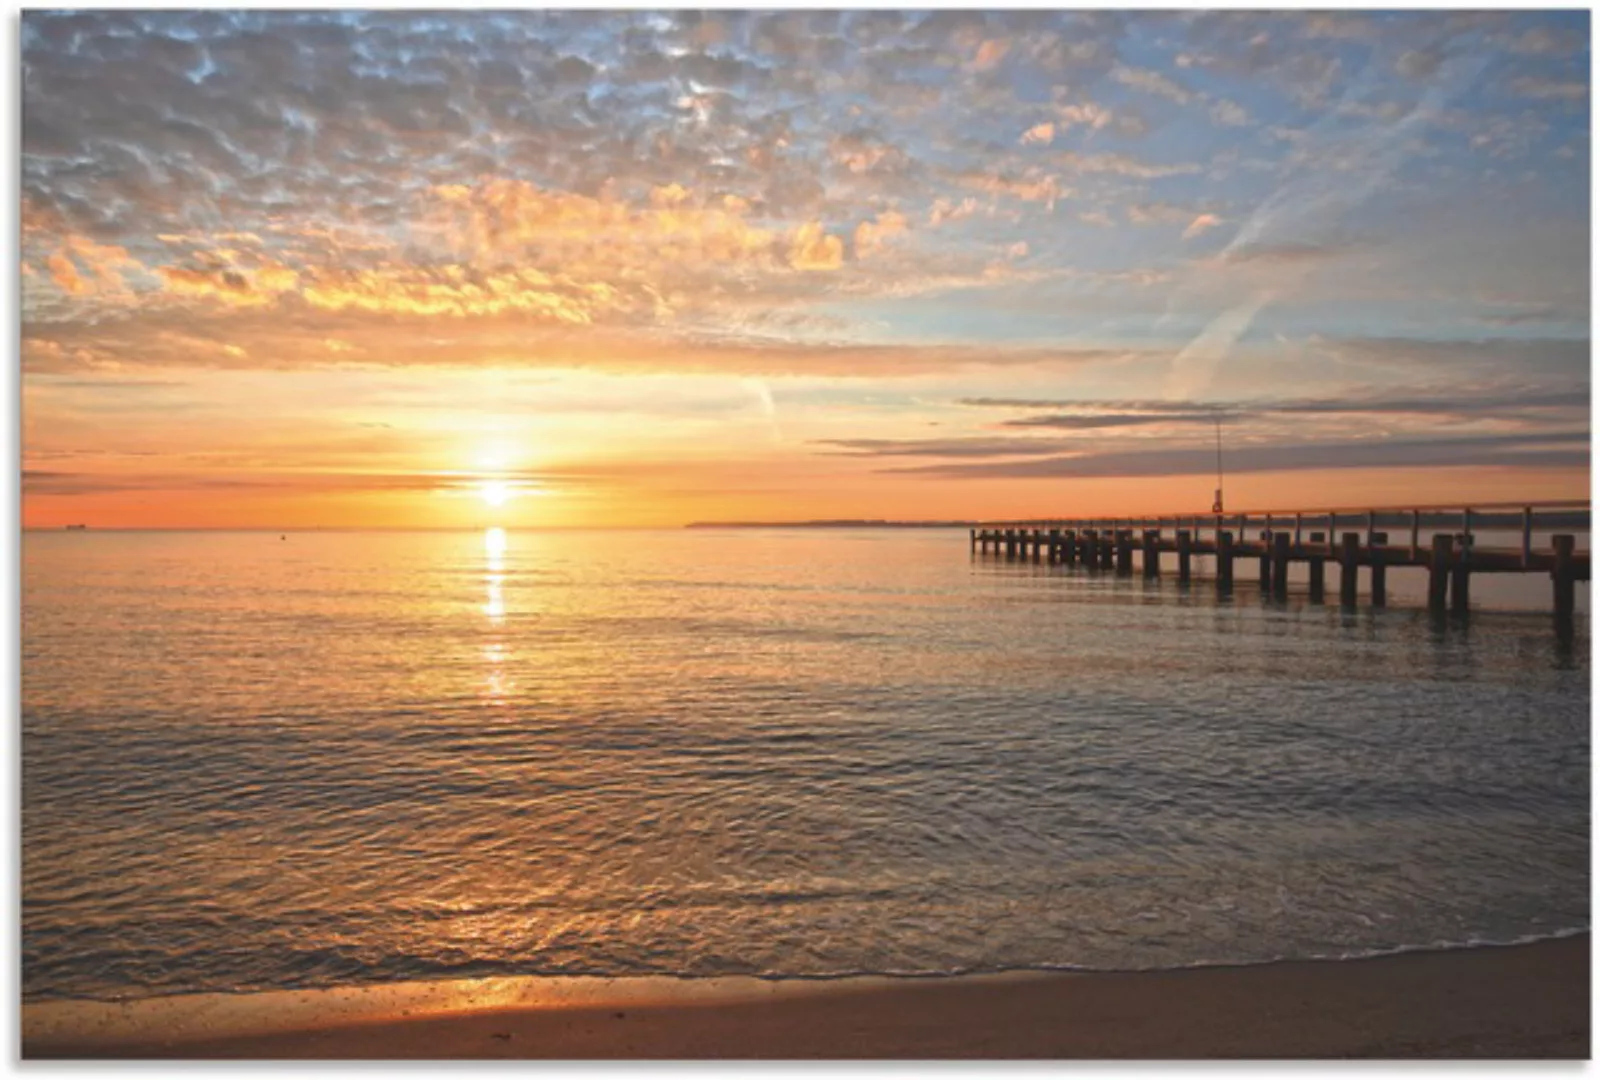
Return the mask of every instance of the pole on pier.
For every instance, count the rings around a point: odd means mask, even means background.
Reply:
[[[1098,541],[1098,531],[1093,529],[1087,529],[1080,532],[1079,537],[1079,562],[1087,569],[1095,569],[1097,565]]]
[[[1522,515],[1522,566],[1524,570],[1530,568],[1532,553],[1532,519],[1533,513],[1531,507],[1524,507]]]
[[[1451,611],[1465,614],[1469,610],[1470,596],[1470,566],[1472,539],[1470,532],[1464,532],[1461,538],[1462,543],[1455,559],[1451,574],[1450,595]],[[1471,511],[1466,511],[1466,520],[1469,525]]]
[[[1142,537],[1143,544],[1142,557],[1143,575],[1146,579],[1159,577],[1160,573],[1159,530],[1145,530]]]
[[[1308,555],[1309,584],[1311,601],[1319,603],[1323,601],[1325,589],[1325,576],[1324,559],[1321,554]],[[1324,541],[1325,533],[1313,531],[1309,535],[1310,542],[1314,550],[1320,551]]]
[[[1291,536],[1286,532],[1279,532],[1273,536],[1273,574],[1272,587],[1274,596],[1280,599],[1286,598],[1287,594]]]
[[[1110,532],[1103,532],[1100,539],[1100,564],[1102,569],[1111,570],[1115,568],[1115,556],[1116,542],[1115,529]]]
[[[969,529],[970,550],[976,551],[978,546],[978,534],[976,529]]]
[[[1568,534],[1559,534],[1552,537],[1554,552],[1554,564],[1552,572],[1555,614],[1559,626],[1572,623],[1574,611],[1574,582],[1575,578],[1574,561],[1575,536]]]
[[[1176,536],[1176,542],[1178,563],[1179,583],[1186,584],[1190,581],[1191,573],[1191,532],[1186,529],[1178,529]]]
[[[1357,577],[1360,558],[1361,534],[1357,532],[1345,532],[1342,537],[1341,570],[1340,593],[1342,606],[1348,608],[1355,607],[1357,594]]]
[[[1449,573],[1454,559],[1454,539],[1452,535],[1440,533],[1433,536],[1432,556],[1430,566],[1429,589],[1429,608],[1435,611],[1443,611],[1446,603],[1446,596]]]
[[[1230,531],[1218,529],[1216,533],[1217,585],[1219,593],[1231,592],[1233,585],[1233,536]]]
[[[1414,564],[1418,559],[1419,550],[1420,510],[1412,510],[1410,558]]]
[[[1261,553],[1259,559],[1259,581],[1260,587],[1264,593],[1270,588],[1272,568],[1272,559],[1271,548],[1273,534],[1269,528],[1260,532],[1261,546]]]

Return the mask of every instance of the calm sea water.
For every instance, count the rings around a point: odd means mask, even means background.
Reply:
[[[943,973],[1034,967],[1125,969],[1366,953],[1566,933],[1589,926],[1589,618],[1564,642],[1552,631],[1546,578],[1484,580],[1469,620],[1437,620],[1409,605],[1423,584],[1394,573],[1395,604],[1379,612],[1262,599],[1241,573],[1237,593],[970,557],[964,531],[718,531],[714,532],[338,534],[32,533],[24,536],[22,667],[23,994],[29,1000],[340,985],[495,974],[740,974]]]

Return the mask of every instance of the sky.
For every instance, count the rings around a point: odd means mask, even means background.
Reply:
[[[530,12],[24,12],[21,21],[22,524],[32,527],[295,527],[668,526],[703,520],[994,519],[1207,511],[1213,498],[1220,418],[1229,509],[1300,509],[1587,497],[1589,490],[1590,61],[1588,12]]]

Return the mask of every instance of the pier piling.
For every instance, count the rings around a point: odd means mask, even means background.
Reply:
[[[1143,577],[1147,579],[1158,578],[1160,574],[1159,530],[1145,530],[1142,537],[1142,567]]]
[[[1456,538],[1460,543],[1451,572],[1450,591],[1450,604],[1452,612],[1467,613],[1470,605],[1470,570],[1472,539],[1470,534],[1464,534]]]
[[[1226,593],[1232,591],[1233,581],[1233,536],[1229,530],[1218,530],[1216,534],[1217,586],[1219,593]]]
[[[1575,609],[1573,554],[1575,546],[1575,536],[1561,533],[1552,537],[1555,559],[1552,573],[1555,613],[1558,623],[1571,623]]]
[[[1449,534],[1435,534],[1433,538],[1432,557],[1430,565],[1429,588],[1429,606],[1431,610],[1444,611],[1449,573],[1453,560],[1454,537]]]
[[[1340,588],[1341,606],[1352,609],[1356,604],[1359,562],[1360,558],[1361,534],[1357,532],[1345,532],[1342,537]]]
[[[1116,533],[1116,572],[1118,576],[1130,576],[1132,572],[1132,537],[1131,530],[1119,529]]]
[[[1325,590],[1325,560],[1319,553],[1307,556],[1310,598],[1314,602],[1319,603],[1324,600]],[[1309,541],[1314,549],[1320,549],[1325,543],[1325,533],[1313,531],[1309,535]]]
[[[1368,555],[1371,571],[1371,604],[1375,607],[1382,607],[1386,605],[1386,574],[1387,566],[1385,553],[1383,549],[1387,544],[1387,533],[1372,533],[1372,543],[1369,548]]]
[[[1176,544],[1177,548],[1179,583],[1186,584],[1190,581],[1191,569],[1191,535],[1189,530],[1179,529],[1177,533]]]
[[[1291,536],[1286,532],[1278,532],[1273,538],[1272,581],[1272,590],[1275,597],[1282,599],[1287,597]]]

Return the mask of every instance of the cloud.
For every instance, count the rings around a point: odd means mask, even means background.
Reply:
[[[1209,213],[1203,213],[1196,216],[1182,234],[1182,239],[1188,240],[1198,236],[1222,223],[1217,215]]]
[[[862,222],[857,226],[854,236],[854,248],[857,259],[867,258],[881,251],[890,239],[906,232],[908,227],[907,219],[901,214],[895,211],[888,211],[878,215],[876,219]]]
[[[1445,467],[1582,468],[1588,464],[1588,432],[1571,431],[1540,434],[1488,435],[1430,439],[1396,438],[1362,442],[1284,443],[1231,447],[1225,456],[1228,474],[1340,469]],[[959,463],[894,468],[885,471],[955,480],[1107,478],[1208,475],[1215,470],[1215,448],[1202,444],[1187,448],[1142,450],[1084,451],[1076,454],[1003,462]]]
[[[1055,126],[1048,122],[1042,122],[1030,128],[1020,137],[1019,142],[1024,145],[1049,145],[1055,139]]]
[[[1578,102],[1590,100],[1590,86],[1586,80],[1554,80],[1542,77],[1524,76],[1512,80],[1511,85],[1512,92],[1522,97],[1542,101],[1554,100]]]
[[[1119,66],[1112,71],[1112,78],[1119,83],[1150,94],[1168,99],[1180,105],[1187,105],[1191,98],[1190,92],[1160,73],[1152,70],[1123,66]]]
[[[812,222],[804,225],[795,231],[789,248],[789,258],[791,265],[798,269],[822,271],[839,269],[843,260],[843,242],[837,237],[825,233],[820,223]]]
[[[943,224],[957,222],[972,216],[978,209],[978,201],[971,197],[966,197],[957,202],[942,198],[935,200],[929,212],[928,222],[931,227],[937,227]]]

